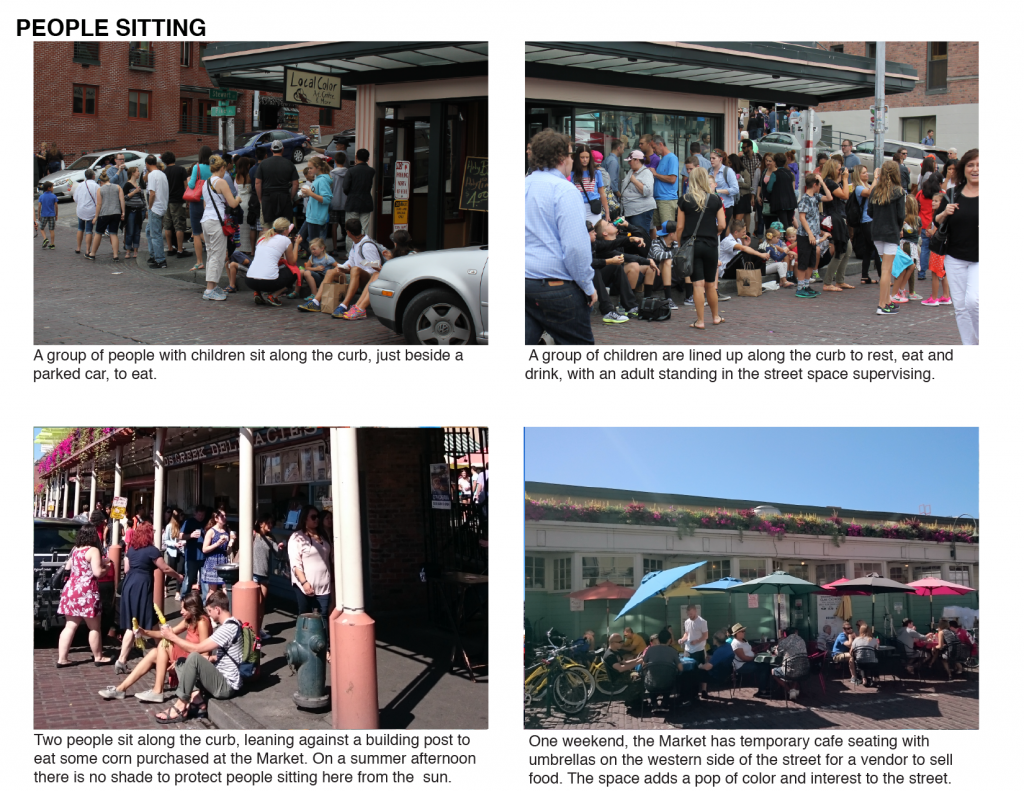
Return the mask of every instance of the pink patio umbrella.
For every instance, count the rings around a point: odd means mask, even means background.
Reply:
[[[609,601],[615,599],[630,600],[637,590],[632,588],[621,586],[606,580],[597,585],[567,594],[567,598],[586,600],[606,600],[606,633],[610,627],[610,608]]]
[[[928,595],[930,602],[930,620],[934,626],[933,603],[933,595],[966,595],[976,589],[943,580],[929,577],[909,583],[910,587],[915,589],[916,595]]]
[[[472,466],[483,467],[489,463],[489,454],[486,448],[479,452],[475,452],[467,455],[463,455],[453,462],[451,466],[455,468]]]

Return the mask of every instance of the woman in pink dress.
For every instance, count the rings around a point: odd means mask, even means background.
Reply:
[[[74,664],[68,660],[69,650],[78,627],[84,621],[89,631],[89,642],[95,665],[111,664],[112,659],[103,655],[100,627],[101,605],[97,579],[104,576],[110,561],[101,554],[99,535],[94,525],[86,524],[80,528],[73,548],[64,567],[70,570],[70,575],[62,590],[58,612],[66,617],[66,624],[60,635],[57,668],[64,668]]]

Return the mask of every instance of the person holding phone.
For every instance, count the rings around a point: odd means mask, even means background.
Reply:
[[[217,509],[207,524],[202,547],[205,558],[201,575],[201,584],[204,602],[210,590],[217,590],[225,583],[219,576],[218,567],[228,563],[228,557],[230,538],[226,512],[222,509]]]
[[[197,584],[204,559],[202,548],[203,529],[205,524],[208,511],[206,506],[200,503],[194,506],[194,515],[183,522],[180,534],[183,541],[183,546],[185,562],[185,575],[181,590],[181,596],[186,595],[191,587]]]

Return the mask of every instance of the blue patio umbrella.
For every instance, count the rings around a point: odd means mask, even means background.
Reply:
[[[693,564],[649,573],[643,577],[640,585],[632,597],[614,620],[617,620],[632,609],[647,600],[656,596],[661,595],[677,581],[694,570],[705,564],[708,561],[703,561]]]
[[[742,580],[730,577],[724,577],[718,580],[700,585],[694,586],[693,590],[704,592],[714,592],[729,593],[730,589],[738,585],[742,584]],[[730,624],[733,623],[733,615],[732,598],[730,595],[729,600],[729,615],[728,617]]]

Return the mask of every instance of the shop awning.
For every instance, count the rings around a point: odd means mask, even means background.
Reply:
[[[446,79],[487,75],[488,42],[403,42],[219,42],[208,46],[203,62],[213,83],[220,88],[282,92],[285,66],[339,76],[345,88],[361,85]],[[355,99],[353,91],[344,98]]]
[[[761,101],[813,106],[823,102],[874,96],[875,59],[823,50],[813,46],[776,42],[709,42],[526,42],[526,77],[705,95],[725,96]],[[886,61],[885,94],[912,92],[917,82],[917,71],[909,65]]]

